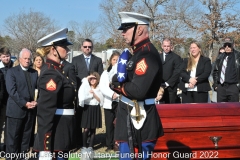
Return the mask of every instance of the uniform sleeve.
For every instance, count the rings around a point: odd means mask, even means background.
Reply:
[[[74,85],[76,88],[77,83],[77,79],[75,71],[75,69],[74,65],[70,64],[68,72],[70,72],[68,74],[69,78],[76,84]]]
[[[53,140],[52,134],[54,121],[54,118],[58,103],[58,98],[60,94],[61,96],[62,81],[63,81],[61,76],[54,70],[48,70],[44,72],[44,74],[40,77],[39,81],[39,85],[38,87],[39,91],[38,108],[38,124],[39,128],[38,129],[38,133],[40,138],[44,138],[39,140],[40,144],[42,141],[43,145],[44,151],[51,151],[52,144]]]
[[[74,72],[77,77],[78,73],[78,69],[76,60],[76,56],[74,59],[73,57],[72,63],[74,67]]]
[[[141,57],[136,61],[136,67],[133,69],[135,70],[134,73],[133,78],[131,82],[127,82],[123,84],[122,89],[123,94],[127,96],[128,98],[141,100],[142,99],[146,98],[146,94],[149,92],[149,88],[150,88],[155,78],[158,73],[159,69],[159,65],[155,58],[155,57],[150,54],[145,53],[141,53],[142,55],[146,55]]]

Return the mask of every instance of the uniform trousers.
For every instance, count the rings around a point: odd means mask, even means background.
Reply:
[[[28,151],[29,150],[30,140],[33,124],[34,118],[33,120],[33,115],[31,112],[27,112],[26,116],[25,117],[21,119],[9,117],[7,117],[7,127],[6,132],[7,130],[6,149],[6,153],[24,153]]]
[[[119,147],[119,159],[122,160],[132,160],[132,158],[137,159],[141,158],[143,160],[150,160],[155,146],[156,145],[156,141],[151,141],[147,142],[143,142],[142,145],[142,152],[144,153],[139,153],[135,152],[133,157],[133,155],[131,155],[129,146],[127,142],[120,142]]]
[[[230,84],[225,83],[221,84],[218,84],[217,89],[217,102],[239,102],[239,90],[236,84]]]
[[[108,149],[113,149],[115,143],[114,142],[114,130],[115,128],[113,123],[115,118],[116,118],[116,113],[118,102],[114,102],[113,100],[112,105],[112,109],[104,109],[105,120],[106,130],[106,145]]]
[[[76,128],[75,128],[77,138],[76,136],[76,145],[77,149],[81,148],[83,144],[83,141],[82,136],[83,138],[82,132],[81,121],[82,115],[82,111],[83,113],[82,107],[78,106],[76,109],[76,117],[75,115],[76,123]]]

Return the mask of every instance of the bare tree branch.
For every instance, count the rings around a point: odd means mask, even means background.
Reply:
[[[14,44],[10,46],[14,52],[18,52],[21,48],[25,47],[34,52],[38,46],[37,45],[37,41],[44,36],[51,32],[55,31],[55,25],[54,21],[44,15],[43,13],[39,12],[34,12],[30,10],[29,12],[25,12],[23,11],[16,15],[13,15],[9,17],[5,20],[5,26],[6,30],[9,34],[13,42],[8,42],[8,44],[10,44],[14,42]]]

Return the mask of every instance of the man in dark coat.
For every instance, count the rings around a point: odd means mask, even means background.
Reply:
[[[162,45],[163,53],[159,55],[162,61],[163,71],[163,80],[162,85],[164,89],[163,99],[162,97],[161,101],[162,101],[165,103],[176,103],[178,102],[177,91],[178,86],[180,77],[181,68],[182,60],[180,56],[171,51],[172,47],[172,43],[170,39],[166,38],[165,38],[162,43]]]
[[[234,42],[232,38],[230,37],[226,37],[223,42],[223,46],[225,47],[225,52],[221,58],[217,59],[215,63],[216,63],[213,70],[213,76],[214,82],[213,87],[217,92],[217,102],[239,102],[240,79],[240,52],[234,49]]]
[[[9,97],[7,103],[6,115],[7,117],[7,126],[6,133],[7,131],[6,148],[6,153],[21,153],[27,153],[29,150],[30,140],[34,119],[33,109],[37,103],[34,99],[34,95],[37,82],[37,78],[38,76],[37,71],[29,67],[31,59],[31,52],[27,49],[22,49],[19,55],[20,66],[19,65],[8,70],[6,76],[6,86]]]
[[[1,91],[3,94],[2,100],[1,102],[2,104],[0,110],[1,108],[0,115],[1,113],[0,120],[0,126],[4,131],[6,128],[6,124],[5,122],[6,118],[6,104],[9,96],[6,90],[6,85],[5,81],[7,70],[13,67],[13,62],[11,60],[11,55],[10,50],[6,47],[2,47],[0,50],[0,60],[1,58],[0,65],[0,70],[1,70],[3,74],[3,78],[5,78],[1,81],[1,85],[3,85],[3,89],[2,87]],[[0,151],[5,151],[6,145],[5,147],[6,134],[6,130],[4,133],[4,135],[3,135],[3,131],[0,132],[2,132],[1,136],[5,136],[4,137],[3,139],[4,141],[0,146]],[[4,126],[5,126],[5,127],[1,127]],[[3,124],[5,123],[5,125]],[[1,139],[2,141],[2,138]]]

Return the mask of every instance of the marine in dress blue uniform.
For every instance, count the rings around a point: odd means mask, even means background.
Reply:
[[[141,37],[139,33],[138,26],[141,25],[148,25],[151,19],[149,16],[130,12],[119,12],[122,22],[119,30],[123,30],[124,35],[130,28],[134,27],[130,44],[133,51],[133,56],[127,61],[127,75],[125,83],[119,83],[115,75],[112,79],[112,86],[114,90],[121,93],[117,114],[115,137],[116,141],[120,142],[120,159],[131,159],[131,157],[127,156],[127,153],[136,153],[136,148],[143,159],[149,159],[152,157],[147,156],[147,152],[150,153],[154,148],[157,138],[163,135],[163,130],[159,115],[156,109],[155,98],[161,85],[162,77],[162,66],[158,51],[157,50],[150,41],[148,35]],[[136,121],[135,113],[136,115],[136,104],[139,105],[141,118],[140,121]],[[139,34],[136,38],[135,34]]]
[[[63,67],[60,63],[64,58],[63,54],[58,51],[61,49],[66,50],[65,55],[68,50],[67,46],[73,44],[68,41],[66,36],[67,28],[58,31],[40,39],[38,42],[43,48],[49,47],[53,50],[54,54],[57,58],[58,62],[56,60],[49,58],[48,52],[46,62],[42,67],[40,76],[38,82],[38,89],[39,93],[37,113],[38,131],[35,140],[33,149],[40,152],[40,159],[51,159],[53,155],[47,156],[47,154],[55,152],[67,152],[75,147],[74,142],[75,142],[74,127],[75,129],[74,104],[76,97],[77,93],[76,86],[75,82],[64,74],[66,73],[62,71]]]

